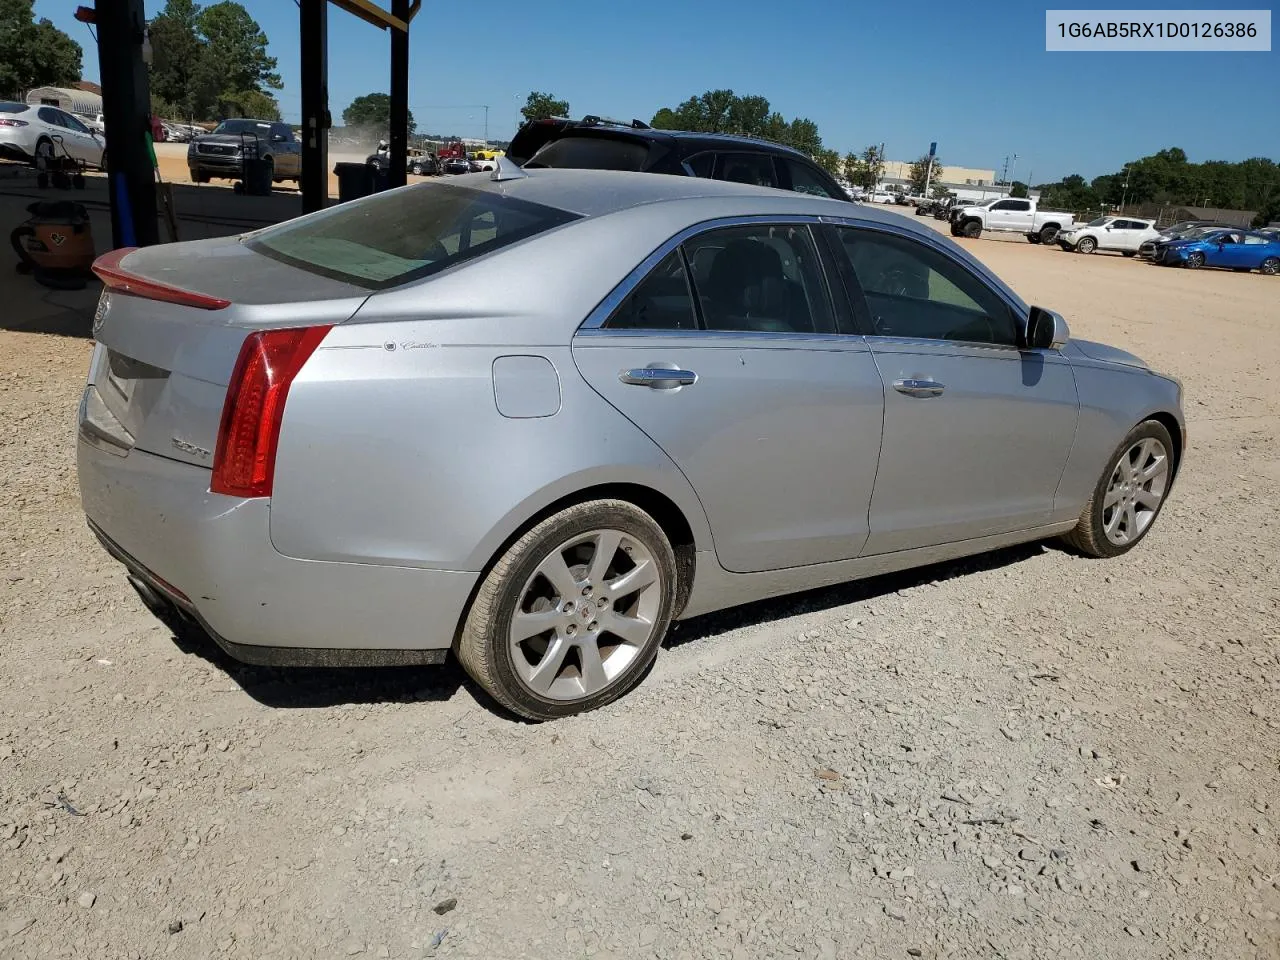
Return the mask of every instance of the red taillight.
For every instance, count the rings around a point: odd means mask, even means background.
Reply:
[[[160,282],[131,273],[121,267],[121,261],[138,248],[122,248],[97,257],[92,266],[93,271],[102,281],[106,287],[125,294],[209,310],[221,309],[230,305],[231,301],[203,294]]]
[[[0,127],[24,127],[28,125],[27,121],[11,119],[0,119]]]
[[[267,497],[271,495],[276,453],[286,397],[292,381],[329,331],[330,325],[255,332],[247,337],[239,353],[225,401],[212,469],[210,492],[240,497]]]

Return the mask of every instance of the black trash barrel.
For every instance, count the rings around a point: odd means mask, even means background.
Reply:
[[[334,172],[339,182],[339,203],[346,202],[367,196],[376,191],[373,167],[366,163],[343,162],[335,164]]]
[[[249,195],[260,196],[271,195],[273,186],[272,177],[273,166],[264,158],[252,158],[244,160],[244,192]]]

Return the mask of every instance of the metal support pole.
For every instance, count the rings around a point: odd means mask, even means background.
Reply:
[[[331,125],[327,94],[327,28],[328,0],[300,0],[301,72],[301,90],[303,129],[301,183],[303,213],[309,213],[324,209],[328,200],[328,131]]]
[[[159,243],[155,175],[147,140],[150,129],[150,101],[148,75],[142,54],[145,26],[143,0],[95,0],[95,16],[98,33],[98,52],[105,127],[112,132],[108,153],[108,175],[113,247],[150,245]]]
[[[400,30],[393,27],[390,31],[391,54],[390,59],[390,114],[388,186],[392,188],[405,185],[407,181],[408,92],[409,56],[409,38],[407,30]],[[407,22],[409,18],[410,0],[392,0],[391,14]]]

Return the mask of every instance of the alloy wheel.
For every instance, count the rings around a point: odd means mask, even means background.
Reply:
[[[1089,254],[1093,253],[1096,247],[1096,241],[1089,237],[1085,237],[1078,242],[1077,249],[1078,251],[1085,254]]]
[[[544,557],[523,587],[509,629],[510,659],[521,682],[534,694],[550,700],[577,700],[598,693],[620,677],[652,637],[661,617],[664,586],[656,560],[639,540],[617,529],[600,529],[567,540]]]
[[[1168,487],[1169,475],[1169,454],[1161,441],[1152,437],[1146,437],[1137,441],[1118,459],[1111,476],[1103,501],[1103,530],[1109,541],[1118,546],[1123,546],[1143,535],[1157,514]]]
[[[1266,275],[1275,275],[1280,274],[1280,258],[1270,257],[1263,261],[1259,268],[1260,272]]]
[[[1203,252],[1193,252],[1186,258],[1185,265],[1187,268],[1196,269],[1202,267],[1205,260]]]

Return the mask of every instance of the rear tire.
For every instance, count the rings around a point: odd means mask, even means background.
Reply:
[[[1056,239],[1060,231],[1057,226],[1049,225],[1042,228],[1039,234],[1040,240],[1044,245],[1052,244]]]
[[[1082,238],[1077,242],[1076,247],[1077,252],[1085,254],[1090,254],[1094,253],[1097,247],[1097,242],[1093,237],[1087,236]]]
[[[1259,270],[1262,274],[1271,276],[1280,275],[1280,258],[1274,257],[1267,257],[1260,266]]]
[[[1114,557],[1127,552],[1145,537],[1152,527],[1165,501],[1174,476],[1176,465],[1172,460],[1174,447],[1168,429],[1157,420],[1145,420],[1128,433],[1113,453],[1074,529],[1062,537],[1063,541],[1080,552],[1093,557]]]
[[[675,556],[668,539],[654,519],[627,501],[595,500],[569,507],[535,525],[504,552],[483,580],[470,607],[457,646],[458,659],[471,677],[503,707],[529,720],[544,721],[593,710],[620,698],[640,681],[654,660],[672,619],[677,583]],[[646,570],[653,580],[632,578],[635,570]],[[642,584],[629,593],[630,578]]]

